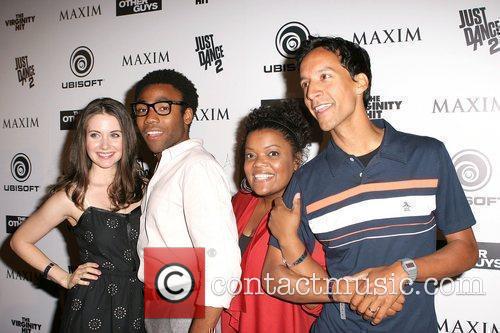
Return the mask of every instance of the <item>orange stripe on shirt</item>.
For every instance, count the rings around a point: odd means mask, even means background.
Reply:
[[[414,180],[407,180],[403,181],[387,182],[363,184],[349,189],[334,195],[325,198],[310,204],[306,208],[307,215],[309,214],[333,204],[337,203],[352,197],[365,193],[372,192],[376,192],[417,188],[436,188],[438,183],[438,179],[418,179]]]
[[[322,240],[322,242],[334,241],[337,240],[350,236],[360,233],[370,231],[385,229],[395,227],[406,227],[422,225],[426,225],[430,223],[434,220],[434,215],[429,221],[423,222],[414,223],[400,224],[388,225],[376,227],[367,228],[360,230],[348,233],[341,236],[335,238]]]

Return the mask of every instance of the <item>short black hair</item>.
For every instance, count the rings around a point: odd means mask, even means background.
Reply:
[[[297,102],[292,100],[287,100],[267,106],[262,106],[251,111],[244,121],[245,132],[243,146],[246,142],[246,139],[251,132],[263,129],[273,129],[282,133],[284,137],[292,146],[292,151],[294,155],[298,154],[301,158],[301,164],[307,160],[308,151],[307,146],[312,142],[312,130]]]
[[[145,75],[135,86],[135,100],[137,100],[139,95],[146,86],[153,84],[170,84],[182,94],[183,100],[187,105],[190,108],[195,112],[198,106],[198,96],[197,91],[193,83],[183,74],[172,69],[163,69],[159,70],[153,71]]]
[[[368,105],[370,98],[370,94],[372,79],[371,67],[370,62],[370,58],[366,50],[359,45],[339,37],[331,37],[309,36],[309,39],[303,42],[296,54],[297,63],[299,68],[304,58],[313,50],[320,47],[330,51],[339,56],[341,64],[349,73],[353,81],[356,74],[364,73],[368,79],[368,86],[363,95],[363,99],[365,107]]]

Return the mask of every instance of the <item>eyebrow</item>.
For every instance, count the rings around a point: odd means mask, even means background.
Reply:
[[[267,149],[272,147],[276,147],[281,148],[281,146],[276,144],[270,144],[272,145],[265,146],[264,149]],[[255,150],[250,147],[246,146],[245,146],[245,149],[253,150]]]
[[[330,71],[337,72],[335,69],[329,66],[325,66],[327,67],[322,67],[322,68],[314,72],[315,73],[321,73],[326,71]],[[304,81],[302,80],[307,80],[306,78],[302,77],[300,77],[300,82]]]
[[[94,132],[101,133],[100,131],[91,129],[86,130],[89,132]],[[110,131],[111,133],[118,132],[122,132],[122,130],[114,130]]]
[[[162,96],[160,97],[155,101],[151,103],[148,103],[151,104],[163,101],[176,101],[181,99],[174,99]],[[148,104],[145,100],[143,99],[138,99],[137,102],[140,102]]]

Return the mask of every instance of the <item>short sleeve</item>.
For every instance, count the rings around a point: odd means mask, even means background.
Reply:
[[[315,242],[315,237],[310,228],[305,214],[305,207],[304,202],[305,201],[301,200],[301,222],[298,231],[298,235],[301,240],[305,245],[309,253],[313,253]],[[283,201],[287,207],[292,207],[293,199],[296,193],[301,193],[301,198],[304,197],[302,193],[301,189],[299,185],[299,177],[297,171],[293,176],[283,196]],[[280,249],[278,241],[272,234],[269,241],[270,245]]]
[[[438,185],[436,197],[436,209],[435,213],[439,229],[446,235],[467,229],[476,223],[475,219],[461,185],[451,159],[443,143],[440,142],[438,156],[439,162],[438,181]]]

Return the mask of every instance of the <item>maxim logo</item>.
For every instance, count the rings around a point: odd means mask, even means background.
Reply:
[[[68,9],[64,11],[60,11],[59,20],[60,21],[77,19],[101,15],[101,9],[99,4],[96,8],[96,6],[88,6],[80,7],[72,9]]]
[[[30,117],[18,117],[20,118],[3,119],[3,124],[2,128],[5,129],[9,129],[28,128],[39,127],[39,122],[37,117],[34,118]]]
[[[68,110],[66,111],[60,111],[60,130],[71,130],[75,129],[76,119],[77,115],[82,111],[80,110]]]
[[[479,257],[477,262],[475,268],[480,269],[487,269],[500,270],[500,243],[488,243],[478,242],[479,253]]]
[[[364,32],[361,34],[354,33],[353,42],[362,45],[382,44],[399,43],[413,42],[417,41],[421,41],[421,36],[420,31],[418,26],[416,29],[405,28],[389,29],[385,29],[378,31],[368,32]]]
[[[203,4],[207,4],[208,2],[208,0],[195,0],[195,5]]]
[[[495,97],[462,97],[464,98],[449,99],[434,99],[433,112],[431,113],[459,113],[482,112],[500,112],[500,105]]]
[[[6,218],[6,233],[10,234],[15,232],[20,225],[27,219],[27,216],[13,216],[7,215]]]
[[[368,104],[366,107],[366,113],[370,119],[379,119],[383,117],[383,111],[394,110],[400,110],[402,102],[397,100],[393,101],[387,101],[381,100],[381,96],[371,96]]]
[[[158,11],[162,9],[162,0],[116,0],[116,15],[119,16],[149,12],[154,11]]]
[[[442,323],[438,323],[438,328],[439,332],[448,333],[499,333],[498,329],[495,323],[485,322],[481,322],[470,320],[458,320],[454,321],[446,319]]]
[[[133,55],[131,54],[127,56],[124,55],[122,58],[122,66],[133,66],[140,65],[155,64],[169,62],[169,55],[168,51],[163,52],[159,51],[158,52],[154,51],[155,52],[150,52],[137,54]]]
[[[207,109],[198,108],[194,115],[194,119],[197,121],[204,121],[225,120],[229,120],[229,117],[228,108],[223,109],[219,108],[205,108]]]
[[[35,16],[29,16],[25,17],[23,12],[22,13],[16,14],[14,19],[10,19],[5,21],[7,27],[12,26],[13,26],[15,31],[17,31],[24,30],[26,24],[34,22],[35,18]]]
[[[21,317],[21,320],[11,319],[11,322],[13,326],[21,328],[21,332],[25,333],[29,333],[33,330],[38,331],[40,331],[42,325],[37,323],[31,323],[30,318],[28,317]]]
[[[500,36],[500,20],[488,21],[486,17],[486,7],[479,7],[459,11],[460,23],[459,28],[463,30],[464,35],[467,46],[472,46],[475,52],[479,46],[483,46],[486,41],[489,46],[489,51],[491,55],[500,51],[499,41],[500,42],[499,34]]]
[[[18,271],[10,269],[7,269],[6,276],[7,279],[35,282],[39,281],[41,278],[42,274],[36,271],[28,271],[24,270]]]

